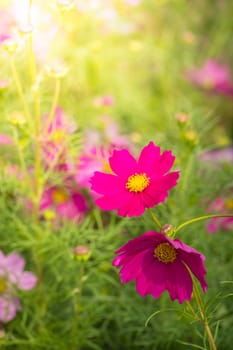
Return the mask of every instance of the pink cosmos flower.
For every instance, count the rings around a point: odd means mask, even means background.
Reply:
[[[145,208],[151,208],[160,203],[165,201],[169,190],[176,185],[179,176],[179,172],[172,172],[167,174],[174,162],[175,158],[170,151],[166,151],[160,155],[160,147],[156,146],[151,142],[143,148],[139,157],[138,162],[126,149],[120,150],[114,150],[113,154],[109,159],[109,163],[113,174],[108,174],[96,171],[90,181],[93,190],[103,196],[94,202],[103,210],[111,210],[118,209],[118,216],[140,216],[145,210]]]
[[[16,295],[17,289],[25,290],[29,290],[33,288],[36,284],[37,280],[36,276],[30,272],[24,271],[25,261],[20,255],[16,253],[12,253],[6,256],[0,251],[0,322],[8,322],[12,320],[16,315],[17,311],[21,310],[21,305],[19,300]]]
[[[55,214],[55,222],[60,222],[62,219],[75,221],[79,223],[81,222],[84,216],[88,209],[87,203],[83,195],[74,187],[66,183],[65,186],[55,186],[51,187],[44,191],[42,197],[40,207],[40,211],[42,215],[47,211],[53,211]]]
[[[226,95],[233,96],[233,83],[231,79],[230,74],[229,68],[220,64],[213,60],[207,60],[204,65],[200,68],[193,69],[187,72],[187,77],[196,85],[203,88],[216,93],[221,93]]]
[[[233,164],[233,146],[231,145],[223,148],[222,148],[210,150],[205,152],[200,155],[200,160],[205,164],[207,164],[207,166],[212,165],[216,167],[220,166],[218,165],[227,164],[225,163]]]
[[[0,145],[13,145],[14,142],[13,142],[12,138],[11,138],[8,136],[4,134],[0,134]]]
[[[103,106],[106,107],[111,107],[114,103],[114,97],[110,95],[106,95],[101,97],[96,97],[93,102],[94,104],[94,106],[99,107]]]
[[[68,119],[60,107],[57,107],[54,114],[53,120],[50,123],[47,116],[44,117],[43,129],[41,133],[41,138],[43,154],[43,160],[46,166],[50,167],[52,165],[50,164],[63,166],[65,163],[67,168],[69,165],[67,150],[67,137],[71,134],[76,130],[76,126],[73,121]],[[52,164],[55,162],[57,164]]]
[[[193,287],[192,277],[190,275],[190,271],[199,281],[204,292],[206,292],[207,286],[205,279],[206,270],[204,264],[205,257],[200,253],[191,247],[185,244],[178,239],[173,240],[158,232],[147,232],[136,238],[131,240],[116,251],[117,256],[113,261],[113,266],[120,267],[121,283],[127,283],[135,279],[137,292],[143,297],[150,294],[156,299],[167,289],[172,301],[176,299],[181,303],[191,300]]]
[[[208,206],[207,211],[209,213],[224,214],[231,215],[232,213],[232,217],[222,217],[210,219],[206,227],[207,232],[213,234],[220,230],[228,231],[233,230],[233,199],[220,197],[221,198],[218,198],[212,203]]]
[[[77,160],[77,164],[75,178],[78,185],[82,188],[86,188],[90,189],[90,179],[95,171],[105,170],[106,171],[111,169],[109,165],[108,160],[113,150],[111,147],[103,147],[105,146],[95,147],[94,146],[89,148],[85,148]]]

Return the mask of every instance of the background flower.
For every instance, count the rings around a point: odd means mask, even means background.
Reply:
[[[17,289],[28,290],[32,289],[36,284],[37,280],[36,276],[32,272],[24,271],[25,261],[20,255],[16,253],[12,253],[7,256],[4,255],[2,251],[0,251],[0,321],[4,322],[8,322],[16,316],[16,312],[21,309],[21,305],[20,301],[17,297]]]

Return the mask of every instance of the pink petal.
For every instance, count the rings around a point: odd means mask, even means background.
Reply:
[[[172,155],[172,152],[167,150],[161,155],[160,159],[159,170],[160,174],[164,174],[168,172],[173,165],[173,164],[175,160],[175,156]]]
[[[145,250],[131,257],[124,265],[120,270],[121,280],[122,283],[127,283],[131,281],[136,278],[137,278],[137,276],[141,274],[142,264],[142,262],[144,258],[148,253],[148,251],[151,252],[151,249],[147,250]]]
[[[205,279],[206,271],[204,264],[205,257],[201,254],[197,252],[193,253],[188,253],[184,251],[180,251],[179,254],[181,260],[189,267],[191,271],[194,275],[199,281],[204,292],[206,292],[207,288],[207,284]]]
[[[170,263],[168,267],[169,267],[169,270],[167,270],[166,288],[168,291],[170,295],[172,301],[176,299],[178,299],[178,300],[180,304],[184,302],[185,301],[190,301],[192,296],[192,280],[190,275],[188,271],[184,265],[183,266],[182,262],[177,259],[174,263]]]
[[[129,193],[129,195],[127,196],[125,201],[123,202],[122,203],[121,207],[119,207],[118,211],[118,215],[124,217],[129,216],[127,217],[139,216],[143,214],[145,210],[145,207],[142,202],[140,194],[134,193]]]
[[[27,272],[23,272],[18,281],[18,287],[23,290],[29,290],[33,288],[36,284],[37,283],[37,279],[35,275],[33,273],[29,272],[25,271]]]
[[[159,165],[160,155],[160,147],[156,146],[155,146],[153,142],[150,142],[149,144],[142,149],[141,153],[139,158],[138,165],[139,172],[144,173],[144,172],[149,176],[153,176],[155,173]]]
[[[118,175],[124,179],[127,180],[129,176],[137,172],[137,163],[135,159],[129,152],[130,151],[123,149],[125,150],[114,150],[113,155],[109,158],[109,162],[112,170]]]
[[[6,258],[6,268],[9,273],[12,273],[17,274],[22,272],[24,268],[25,264],[25,260],[19,254],[15,253],[10,253]]]
[[[123,181],[117,176],[100,172],[95,172],[93,177],[92,177],[90,181],[92,185],[91,188],[98,193],[103,194],[113,194],[123,190],[125,190],[125,181]]]
[[[120,208],[127,200],[127,202],[129,201],[130,193],[127,191],[123,191],[112,195],[107,195],[101,198],[99,198],[95,200],[95,204],[99,206],[102,210],[112,210]]]
[[[168,174],[167,174],[156,180],[151,181],[151,186],[149,186],[154,188],[152,189],[157,189],[160,191],[167,191],[174,187],[177,183],[177,181],[179,177],[179,172],[172,172]]]
[[[3,322],[8,322],[12,320],[16,315],[17,308],[10,295],[5,294],[0,297],[0,321]]]

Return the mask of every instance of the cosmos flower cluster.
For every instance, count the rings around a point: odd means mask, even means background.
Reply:
[[[116,251],[117,255],[113,261],[113,266],[120,268],[121,282],[126,283],[135,280],[137,292],[143,297],[150,294],[156,299],[165,291],[169,293],[171,300],[176,300],[180,303],[191,300],[193,288],[193,277],[198,280],[204,292],[208,287],[205,279],[206,271],[204,264],[205,258],[201,253],[177,239],[173,239],[166,234],[162,227],[161,232],[147,232],[131,240]],[[142,215],[147,208],[151,208],[165,201],[168,196],[168,192],[176,185],[179,177],[179,171],[170,171],[174,163],[175,159],[170,150],[162,151],[152,141],[142,149],[138,159],[135,159],[127,149],[115,150],[109,159],[110,172],[104,173],[99,171],[95,172],[91,180],[92,190],[97,192],[99,196],[94,202],[103,210],[117,210],[119,216],[132,217]]]

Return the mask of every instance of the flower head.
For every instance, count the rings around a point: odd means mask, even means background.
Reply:
[[[68,220],[73,220],[77,222],[81,222],[84,216],[88,209],[87,203],[83,195],[73,186],[67,183],[65,186],[53,186],[44,191],[42,197],[40,207],[40,212],[46,216],[47,213],[51,213],[52,210],[55,214],[51,217],[59,221],[63,219]]]
[[[32,289],[36,285],[37,279],[35,275],[30,272],[24,271],[25,261],[20,255],[16,253],[12,253],[6,256],[0,251],[0,322],[8,322],[14,318],[16,314],[21,308],[20,300],[16,296],[17,289],[28,290]]]
[[[170,151],[166,151],[160,155],[160,147],[156,146],[151,141],[147,146],[143,148],[139,157],[138,162],[126,149],[120,150],[114,150],[113,154],[109,159],[109,163],[113,174],[108,174],[96,171],[91,179],[92,189],[103,196],[94,201],[102,210],[111,210],[118,209],[118,216],[140,216],[145,210],[145,208],[151,208],[160,203],[165,201],[169,190],[176,185],[179,174],[178,172],[167,173],[173,165],[175,158]]]
[[[208,206],[207,211],[209,213],[223,214],[232,215],[232,217],[220,217],[212,218],[208,223],[206,227],[207,232],[212,234],[215,233],[220,230],[228,231],[233,229],[233,199],[229,197],[225,198],[223,197],[219,197],[221,198],[218,198],[212,203]]]
[[[143,297],[150,294],[156,299],[167,289],[172,301],[176,299],[181,303],[185,301],[190,301],[192,296],[193,284],[192,278],[190,271],[199,281],[204,292],[207,288],[205,277],[206,272],[204,264],[205,257],[200,253],[191,247],[186,245],[178,239],[173,240],[158,232],[147,232],[136,238],[131,240],[116,251],[117,256],[113,261],[113,266],[120,267],[121,283],[127,283],[135,279],[137,292]]]
[[[217,93],[221,93],[226,95],[233,96],[233,82],[231,81],[230,74],[228,67],[221,65],[213,60],[207,60],[204,65],[200,68],[194,69],[187,72],[187,77],[196,85],[207,90]]]

